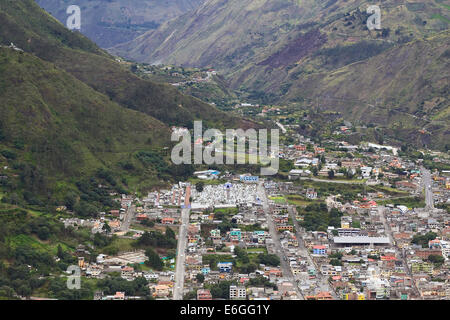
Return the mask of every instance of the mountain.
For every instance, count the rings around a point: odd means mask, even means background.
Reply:
[[[450,138],[450,105],[449,101],[450,83],[449,79],[450,61],[450,31],[444,31],[439,34],[394,47],[366,60],[353,63],[335,70],[317,73],[296,75],[297,79],[283,97],[285,103],[296,101],[296,103],[318,105],[320,111],[339,111],[344,118],[358,123],[373,124],[385,127],[390,135],[398,141],[404,141],[420,146],[426,146],[437,149],[446,145]]]
[[[129,108],[140,111],[157,118],[168,125],[177,125],[192,126],[193,119],[201,119],[211,125],[224,126],[222,125],[236,126],[238,122],[233,118],[204,103],[197,99],[188,96],[184,96],[171,86],[152,82],[138,77],[129,71],[130,65],[116,60],[78,32],[72,32],[67,29],[47,13],[41,9],[31,0],[14,1],[2,0],[0,4],[0,15],[3,24],[0,33],[0,44],[8,44],[13,43],[24,50],[35,55],[43,60],[53,63],[58,67],[68,72],[97,91],[106,95],[113,101]]]
[[[300,21],[310,15],[315,6],[314,1],[306,1],[304,6],[298,5],[296,1],[266,0],[259,1],[245,0],[208,0],[196,9],[163,24],[156,30],[152,30],[132,41],[116,47],[113,51],[139,61],[153,63],[172,63],[178,65],[197,66],[195,67],[213,65],[218,68],[223,67],[231,68],[248,60],[255,55],[257,50],[262,50],[275,44],[278,37],[289,32]]]
[[[81,10],[82,23],[81,28],[81,32],[103,48],[107,48],[125,42],[129,41],[149,30],[157,28],[162,23],[176,17],[199,6],[203,0],[173,0],[169,1],[121,0],[79,0],[68,2],[64,0],[35,0],[38,4],[65,25],[68,17],[66,10],[69,5],[78,5]]]
[[[145,190],[175,177],[181,179],[191,168],[171,165],[167,156],[170,145],[170,125],[192,126],[195,119],[204,120],[204,126],[227,127],[232,128],[252,124],[223,113],[209,105],[191,97],[182,95],[170,85],[158,84],[139,78],[131,72],[129,63],[119,62],[78,32],[71,32],[38,6],[31,0],[0,0],[0,85],[0,168],[0,195],[8,194],[4,199],[18,198],[29,203],[59,203],[69,191],[81,192],[87,198],[103,198],[92,194],[105,192],[98,189],[97,184],[108,186],[110,191],[125,192],[132,190]]]
[[[369,15],[364,11],[373,1],[357,0],[262,0],[258,1],[246,0],[208,0],[198,8],[164,24],[156,30],[152,30],[132,41],[115,47],[111,51],[138,61],[150,63],[164,63],[200,67],[212,66],[229,74],[236,87],[246,82],[245,75],[256,72],[248,69],[253,67],[266,72],[279,69],[283,71],[298,63],[304,58],[313,55],[318,49],[369,41],[374,44],[383,43],[392,44],[405,42],[448,29],[449,1],[438,0],[420,2],[405,0],[387,0],[380,3],[382,14],[382,31],[369,31],[365,25]],[[363,60],[363,56],[353,61]],[[389,46],[384,44],[384,50]]]
[[[124,157],[139,149],[162,147],[168,144],[170,132],[166,125],[152,117],[120,106],[66,72],[30,54],[3,47],[0,50],[0,70],[1,80],[0,103],[0,118],[2,159],[19,160],[27,160],[48,173],[53,172],[53,176],[62,178],[82,174],[92,173],[92,169],[107,166],[116,165]]]
[[[432,120],[432,126],[438,125],[437,131],[448,134],[448,58],[444,53],[448,48],[448,29],[450,21],[450,1],[442,0],[423,1],[391,0],[376,2],[361,0],[315,0],[293,1],[279,0],[241,1],[208,0],[197,9],[165,23],[155,30],[150,31],[132,41],[117,46],[110,51],[128,58],[153,64],[164,63],[186,66],[215,68],[223,75],[231,88],[238,91],[243,99],[267,104],[298,103],[315,107],[317,98],[327,96],[328,100],[321,108],[333,108],[330,98],[362,101],[364,105],[349,103],[346,107],[349,120],[363,121],[367,124],[383,125],[390,129],[399,126],[398,117],[403,112],[401,122],[408,122],[415,131],[419,130]],[[369,31],[366,24],[370,14],[366,13],[367,6],[378,4],[381,9],[381,29]],[[392,117],[367,111],[365,106],[376,102],[376,106],[391,110],[397,117]],[[412,48],[418,54],[422,49],[431,55],[414,58],[401,58]],[[442,146],[441,141],[436,138],[434,146]],[[435,73],[440,68],[447,71]],[[400,75],[409,74],[411,79]],[[418,66],[417,60],[424,64]]]

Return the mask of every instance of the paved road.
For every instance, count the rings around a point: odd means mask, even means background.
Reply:
[[[362,185],[365,183],[362,181],[345,181],[334,179],[336,180],[327,179],[323,179],[308,177],[301,177],[298,179],[303,180],[311,180],[317,182],[329,183],[346,184],[353,184]]]
[[[185,269],[185,259],[187,239],[187,228],[189,221],[189,217],[190,209],[182,209],[181,216],[181,225],[179,230],[177,248],[176,268],[175,279],[175,285],[173,295],[173,300],[182,300],[183,298],[184,283]]]
[[[398,254],[402,259],[406,271],[407,271],[408,275],[412,280],[413,286],[417,296],[420,296],[420,293],[414,280],[413,275],[409,267],[408,266],[405,250],[398,247],[396,242],[393,236],[393,234],[392,230],[387,222],[385,214],[386,214],[386,210],[384,207],[380,206],[378,208],[378,213],[384,226],[386,232],[389,237],[391,245],[393,246]]]
[[[288,211],[291,218],[294,224],[296,230],[296,234],[299,245],[299,250],[301,251],[301,255],[307,258],[309,266],[316,268],[316,284],[318,289],[323,292],[326,291],[330,292],[334,299],[337,300],[339,299],[334,290],[330,285],[327,277],[323,276],[318,266],[314,261],[309,251],[306,247],[303,239],[305,235],[305,230],[299,224],[296,218],[296,214],[291,206],[289,206]]]
[[[123,231],[127,232],[128,231],[132,220],[135,214],[135,207],[134,205],[130,205],[132,206],[128,207],[125,213],[124,218],[120,227],[120,230]]]
[[[277,232],[271,216],[268,201],[263,182],[258,183],[258,194],[262,202],[264,211],[266,215],[266,220],[268,224],[270,234],[274,244],[276,253],[280,259],[280,266],[284,277],[289,279],[292,283],[299,299],[304,300],[301,290],[300,290],[293,274],[290,267],[287,262],[287,258],[283,249]]]
[[[430,171],[426,169],[423,167],[421,167],[422,173],[423,171],[423,175],[422,177],[425,190],[425,196],[426,208],[430,209],[434,209],[434,204],[432,186],[432,182],[431,175]]]
[[[394,245],[396,243],[394,238],[393,235],[393,234],[389,225],[387,222],[385,215],[385,207],[381,206],[380,206],[376,209],[378,210],[378,214],[380,217],[380,219],[383,224],[385,231],[389,238],[390,244],[390,245]]]

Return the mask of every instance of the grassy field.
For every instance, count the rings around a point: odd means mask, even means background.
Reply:
[[[226,182],[226,180],[220,179],[207,180],[191,177],[193,178],[189,178],[188,181],[189,182],[193,185],[194,185],[199,182],[203,182],[206,185],[216,185],[225,184]]]
[[[44,241],[39,240],[37,237],[31,235],[19,234],[8,238],[11,248],[15,248],[19,246],[31,247],[37,251],[46,252],[56,255],[58,246],[59,245],[66,251],[73,251],[74,249],[73,247],[63,242],[59,241],[50,241],[52,240]]]
[[[298,206],[305,206],[314,202],[314,200],[311,200],[299,195],[287,195],[287,200],[289,204],[292,204]]]
[[[221,213],[229,215],[234,215],[239,213],[239,212],[238,208],[216,208],[215,210],[214,208],[214,213]]]
[[[285,204],[286,202],[286,200],[284,196],[269,196],[269,199],[274,201],[275,203],[280,204]]]
[[[135,244],[136,240],[124,238],[116,238],[111,244],[104,248],[105,253],[106,252],[110,250],[115,251],[116,249],[118,253],[122,252],[131,251],[135,249],[136,248],[132,246],[134,242]]]
[[[404,197],[406,198],[396,199],[391,199],[378,201],[378,204],[383,205],[390,204],[399,205],[403,205],[409,208],[421,208],[425,207],[425,202],[423,198],[411,197]]]

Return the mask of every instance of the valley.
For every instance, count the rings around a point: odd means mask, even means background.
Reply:
[[[81,9],[80,31],[67,29],[67,0],[0,0],[0,300],[233,300],[236,306],[246,300],[450,300],[450,73],[450,0],[179,0],[167,1],[79,0],[69,3]],[[371,4],[380,7],[380,28],[368,28]]]

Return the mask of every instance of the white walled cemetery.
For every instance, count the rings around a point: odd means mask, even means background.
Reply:
[[[259,200],[257,196],[257,184],[227,183],[228,184],[214,185],[205,185],[203,191],[199,193],[193,186],[191,195],[192,197],[191,208],[203,208],[214,207],[218,208],[223,207],[235,207],[239,205],[246,205],[250,206],[258,203]]]

